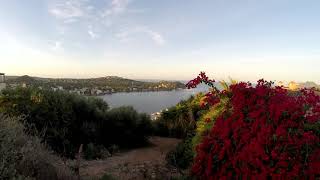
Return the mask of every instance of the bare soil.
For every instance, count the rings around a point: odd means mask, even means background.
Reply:
[[[146,179],[171,179],[172,177],[176,177],[180,175],[177,169],[167,164],[165,158],[167,153],[174,148],[180,141],[179,139],[171,138],[155,137],[151,137],[150,141],[152,145],[147,147],[141,148],[119,153],[111,157],[102,160],[84,161],[81,163],[80,174],[83,179],[98,179],[107,174],[111,175],[117,179],[126,180],[137,179],[141,180]]]

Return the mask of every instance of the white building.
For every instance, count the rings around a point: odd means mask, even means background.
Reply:
[[[161,112],[154,112],[156,113],[152,113],[151,112],[150,117],[152,121],[159,119],[161,116]]]

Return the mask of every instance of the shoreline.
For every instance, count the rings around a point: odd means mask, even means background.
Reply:
[[[141,91],[121,91],[110,93],[103,94],[97,95],[84,95],[86,96],[90,96],[90,97],[94,96],[98,97],[108,95],[123,93],[129,94],[130,93],[143,93],[158,92],[165,92],[178,91],[187,90],[187,88],[179,88],[181,89],[177,88],[179,89],[165,90],[157,90]]]

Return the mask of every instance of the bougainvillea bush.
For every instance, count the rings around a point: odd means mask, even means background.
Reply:
[[[230,86],[228,91],[220,91],[213,86],[214,80],[210,80],[202,71],[199,76],[187,84],[188,88],[193,88],[201,83],[205,83],[214,88],[206,95],[206,100],[202,106],[213,106],[223,98],[229,98],[228,104],[225,106],[225,110],[215,119],[215,123],[208,134],[203,138],[196,148],[196,155],[192,169],[192,174],[199,179],[298,179],[316,179],[320,177],[320,148],[319,144],[320,106],[320,97],[315,94],[313,90],[304,89],[298,92],[292,92],[287,90],[282,87],[273,86],[272,82],[268,82],[260,79],[255,87],[249,83],[241,82]]]
[[[226,98],[222,99],[221,99],[219,103],[217,103],[213,106],[209,107],[207,111],[206,109],[205,113],[197,119],[195,132],[193,137],[192,138],[192,148],[195,149],[197,145],[201,142],[202,138],[208,134],[212,128],[216,119],[220,116],[222,112],[224,112],[226,104],[228,99]]]

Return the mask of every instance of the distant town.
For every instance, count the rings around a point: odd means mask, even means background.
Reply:
[[[165,91],[178,90],[185,89],[185,85],[181,82],[177,81],[167,81],[149,82],[133,80],[120,77],[116,76],[109,76],[97,78],[83,79],[54,78],[48,78],[32,77],[27,75],[21,76],[5,76],[5,73],[0,73],[0,90],[6,88],[29,87],[33,88],[46,89],[50,89],[54,91],[65,91],[81,95],[96,96],[115,93],[120,92],[138,92],[161,91]],[[298,83],[293,81],[287,82],[279,81],[275,83],[278,86],[282,86],[287,89],[292,90],[297,90],[303,88],[314,88],[318,91],[320,91],[320,86],[314,82],[309,81],[302,83]]]
[[[65,79],[43,78],[27,76],[5,76],[2,72],[2,79],[0,81],[5,82],[2,86],[9,88],[24,87],[29,87],[43,89],[50,89],[54,91],[66,91],[71,93],[75,93],[81,95],[96,96],[115,93],[120,92],[136,92],[159,91],[167,91],[183,89],[186,87],[183,83],[176,81],[166,81],[150,82],[138,81],[115,76],[108,76],[99,78],[83,79]]]

